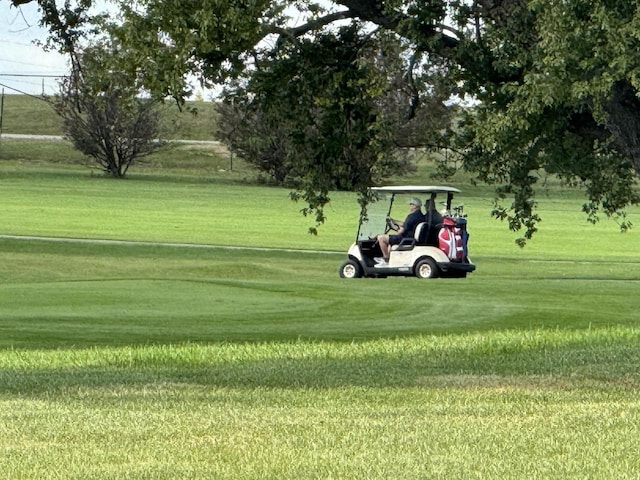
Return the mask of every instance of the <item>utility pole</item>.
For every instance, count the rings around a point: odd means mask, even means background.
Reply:
[[[1,144],[2,134],[3,112],[4,106],[4,96],[5,96],[4,92],[4,88],[2,89],[2,93],[0,96],[0,142]]]

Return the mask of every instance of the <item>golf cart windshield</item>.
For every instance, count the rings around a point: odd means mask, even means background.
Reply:
[[[378,200],[367,205],[366,216],[361,215],[357,240],[361,240],[370,238],[385,232],[386,220],[392,206],[393,194],[382,193],[377,196]]]
[[[430,199],[434,199],[437,210],[444,214],[450,211],[454,193],[460,192],[457,188],[440,186],[397,186],[395,187],[374,187],[370,189],[377,200],[368,204],[366,212],[361,213],[360,223],[357,237],[357,241],[369,239],[385,232],[386,228],[386,218],[391,217],[402,223],[409,212],[409,200],[416,198],[420,200],[423,205]],[[425,213],[424,207],[421,212]]]

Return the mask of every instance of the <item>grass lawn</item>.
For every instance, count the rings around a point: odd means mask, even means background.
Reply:
[[[0,452],[0,476],[14,479],[70,478],[139,479],[211,478],[512,479],[630,479],[640,477],[640,425],[639,230],[622,235],[611,221],[591,227],[580,213],[580,194],[555,190],[541,200],[542,229],[524,250],[515,246],[506,226],[490,219],[490,190],[461,185],[471,233],[471,255],[479,269],[466,279],[425,281],[412,278],[341,280],[336,271],[354,235],[358,212],[354,196],[336,193],[318,238],[305,233],[310,223],[282,189],[245,185],[221,172],[212,178],[140,172],[123,181],[110,181],[73,167],[16,166],[13,162],[0,167]],[[23,239],[12,235],[138,241],[130,244]]]
[[[62,135],[61,120],[47,101],[41,97],[26,95],[10,95],[4,95],[2,125],[2,132],[10,134],[53,135]],[[182,111],[178,109],[174,102],[168,101],[160,107],[161,131],[162,138],[201,140],[213,140],[214,128],[217,117],[214,103],[206,101],[188,101]]]

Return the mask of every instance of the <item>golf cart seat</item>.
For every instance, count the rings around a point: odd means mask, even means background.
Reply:
[[[418,245],[426,245],[427,241],[427,237],[429,232],[429,225],[427,222],[423,222],[418,224],[415,230],[414,234],[415,244]]]
[[[427,222],[422,222],[417,225],[415,229],[413,237],[409,237],[403,238],[399,244],[392,247],[393,250],[397,250],[404,251],[413,249],[417,245],[426,245],[427,240],[427,236],[429,232],[429,226]]]
[[[438,232],[440,229],[441,225],[431,225],[427,222],[421,222],[416,228],[414,234],[414,238],[415,240],[414,245],[418,245],[425,246],[429,245],[434,246],[437,244]]]
[[[418,224],[414,232],[413,237],[404,238],[399,244],[392,247],[393,250],[399,250],[401,251],[412,250],[416,245],[421,246],[436,246],[438,243],[438,232],[442,225],[431,225],[427,222],[423,222]]]

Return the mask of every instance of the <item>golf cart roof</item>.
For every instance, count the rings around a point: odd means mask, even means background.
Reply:
[[[447,186],[419,186],[405,185],[403,186],[391,186],[371,187],[371,191],[394,193],[447,193],[451,192],[456,193],[460,193],[460,190],[456,188]]]

